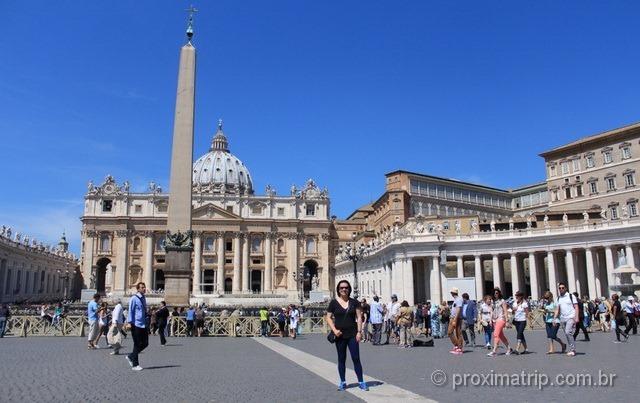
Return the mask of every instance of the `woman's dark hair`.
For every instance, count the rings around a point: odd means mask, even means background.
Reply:
[[[336,286],[336,295],[340,295],[339,293],[340,285],[344,283],[346,283],[349,288],[349,295],[351,294],[352,290],[352,288],[350,284],[347,280],[340,280]]]
[[[409,305],[407,301],[405,300],[403,300],[401,304],[402,307],[409,307]]]
[[[496,293],[500,294],[498,296],[498,298],[502,299],[500,298],[502,298],[502,293],[500,289],[501,288],[495,287],[497,288],[494,288],[493,292],[494,298]]]
[[[524,293],[521,291],[517,291],[515,294],[516,297],[524,297]]]

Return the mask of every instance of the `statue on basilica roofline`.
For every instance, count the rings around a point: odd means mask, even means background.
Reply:
[[[3,236],[4,238],[6,231],[6,227],[7,226],[3,225],[2,226],[0,229],[0,236]]]
[[[490,225],[490,230],[491,232],[495,232],[496,230],[496,224],[494,220],[491,220]]]
[[[276,189],[269,184],[268,184],[265,189],[265,195],[271,197],[275,196],[276,194]]]
[[[455,220],[454,227],[455,225],[455,233],[459,235],[461,232],[461,224],[459,220]]]
[[[510,217],[509,220],[509,230],[512,231],[514,230],[514,222],[513,217]]]
[[[12,233],[12,229],[11,227],[7,227],[5,234],[6,238],[11,239]]]
[[[564,213],[562,217],[563,223],[564,226],[568,226],[569,224],[568,216],[567,213]]]
[[[583,218],[584,224],[588,224],[589,222],[589,215],[587,211],[583,211]]]
[[[544,228],[549,228],[549,218],[547,214],[545,214],[543,220],[543,224]]]

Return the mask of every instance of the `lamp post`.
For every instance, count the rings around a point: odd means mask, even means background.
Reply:
[[[63,299],[65,300],[67,299],[68,287],[68,281],[71,277],[71,275],[70,271],[67,267],[65,270],[58,269],[55,271],[59,274],[60,279],[64,281],[64,285],[63,290],[64,295]]]
[[[305,266],[298,268],[298,270],[292,274],[293,278],[298,284],[299,295],[300,301],[300,306],[302,306],[304,301],[304,282],[309,276],[309,274],[305,272]]]
[[[339,254],[343,259],[347,260],[351,260],[353,263],[353,272],[354,278],[353,293],[353,297],[358,300],[359,296],[359,290],[357,274],[357,262],[367,255],[370,251],[370,247],[362,244],[353,246],[349,243],[344,247],[340,246],[339,250]],[[355,233],[351,236],[355,244]]]

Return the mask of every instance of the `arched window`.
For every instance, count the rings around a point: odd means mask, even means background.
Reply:
[[[100,237],[100,251],[107,252],[111,250],[111,236],[108,234],[102,234]]]
[[[253,236],[251,239],[251,253],[260,253],[261,251],[262,238],[259,236]]]
[[[306,239],[305,245],[305,249],[307,254],[314,254],[316,251],[316,243],[314,238],[309,237],[309,238]]]
[[[277,244],[277,253],[284,253],[285,249],[285,244],[283,239],[278,239]]]

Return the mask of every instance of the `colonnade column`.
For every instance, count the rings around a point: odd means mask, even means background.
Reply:
[[[275,234],[267,233],[265,239],[265,260],[264,283],[264,291],[268,292],[272,292],[272,239]],[[323,270],[328,272],[328,266]],[[326,272],[322,274],[327,275]]]
[[[144,234],[145,238],[145,244],[144,269],[143,276],[145,284],[151,290],[153,279],[153,232],[147,232]]]
[[[413,268],[413,262],[411,258],[403,258],[402,264],[403,270],[403,297],[411,307],[414,303]]]
[[[474,257],[474,272],[476,287],[476,299],[480,299],[484,297],[484,271],[482,267],[481,256],[476,254]]]
[[[457,278],[463,278],[464,276],[464,265],[463,256],[459,255],[458,257],[457,255]]]
[[[529,270],[530,276],[531,292],[531,296],[534,301],[537,301],[539,298],[539,285],[537,267],[536,257],[534,252],[529,252]]]
[[[519,273],[519,267],[518,263],[517,254],[512,253],[510,257],[510,267],[512,283],[512,293],[519,291],[521,286],[520,282]]]
[[[613,271],[615,267],[614,266],[613,254],[612,247],[609,245],[605,247],[605,253],[606,269],[608,284],[609,289],[608,290],[609,295],[606,296],[609,297],[615,292],[612,288],[614,284],[614,278]]]
[[[548,272],[549,288],[551,292],[555,295],[557,295],[558,274],[555,260],[555,256],[553,251],[547,251],[547,262]]]
[[[635,258],[633,249],[631,245],[632,244],[627,244],[625,248],[627,262],[628,266],[635,268]],[[638,274],[634,273],[631,274],[632,283],[634,284],[638,284],[638,278],[639,278]]]
[[[86,283],[84,284],[87,288],[92,287],[96,287],[96,284],[91,284],[87,281],[92,277],[92,272],[94,253],[95,238],[97,235],[96,231],[90,230],[84,231],[84,250],[81,252],[84,254],[83,259],[82,275]],[[2,283],[4,286],[6,279],[6,274],[8,267],[3,274],[5,278],[0,280],[3,280]],[[38,279],[39,282],[39,276]]]
[[[192,294],[200,294],[201,292],[202,272],[201,268],[202,256],[202,233],[199,231],[193,231],[194,241],[194,267],[192,287]]]
[[[567,285],[568,291],[572,293],[576,291],[576,280],[574,262],[573,250],[567,248],[566,252],[566,256],[565,260],[567,275],[567,280],[568,284]]]
[[[492,257],[492,261],[493,277],[494,287],[499,287],[504,294],[504,290],[503,277],[500,268],[499,256],[497,255],[493,255]]]
[[[391,264],[389,263],[385,263],[384,266],[385,270],[386,282],[387,293],[386,298],[389,299],[393,293],[392,282],[392,271]]]
[[[224,232],[218,232],[216,241],[217,243],[217,271],[216,275],[217,291],[220,295],[224,293],[224,277],[225,255],[225,236]]]
[[[593,254],[591,248],[586,248],[585,251],[586,265],[586,269],[588,288],[589,297],[591,300],[599,294],[596,290],[594,262],[593,259]]]
[[[439,262],[439,257],[436,255],[432,256],[431,279],[431,296],[432,304],[438,304],[438,305],[442,302],[441,283],[441,274]]]
[[[233,246],[234,251],[233,262],[233,276],[232,287],[233,293],[239,293],[241,285],[240,280],[241,271],[240,268],[240,254],[241,242],[243,234],[238,232],[234,233]]]
[[[242,292],[249,292],[249,248],[250,238],[249,234],[245,234],[242,245]]]

